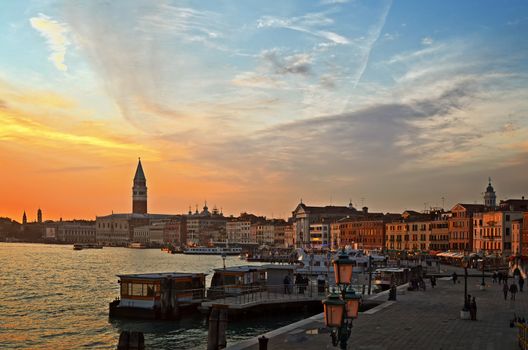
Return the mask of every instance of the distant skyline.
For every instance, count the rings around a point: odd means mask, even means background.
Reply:
[[[270,217],[288,217],[301,198],[309,205],[366,205],[374,211],[393,212],[441,205],[444,196],[446,209],[457,202],[480,203],[490,175],[499,199],[528,197],[528,1],[351,1],[339,0],[263,2],[259,1],[90,1],[84,2],[37,0],[1,2],[0,13],[0,215],[20,220],[25,209],[30,222],[40,206],[45,218],[91,218],[113,212],[130,212],[132,180],[137,160],[141,156],[147,180],[150,212],[183,213],[196,204],[203,206],[204,199],[231,215],[246,211]]]

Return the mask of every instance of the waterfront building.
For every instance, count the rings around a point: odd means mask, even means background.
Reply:
[[[337,222],[332,222],[330,225],[330,241],[329,245],[331,250],[336,250],[340,248],[338,247],[343,247],[346,245],[344,244],[341,246],[341,232],[340,230],[341,224],[338,220]]]
[[[448,223],[449,213],[441,211],[436,210],[425,213],[419,213],[415,211],[406,211],[402,214],[400,219],[386,223],[386,248],[389,250],[422,251],[436,250],[447,251],[449,245],[448,232],[449,228]]]
[[[134,227],[133,230],[133,236],[132,241],[141,243],[148,244],[150,240],[149,225],[144,225],[142,226]]]
[[[147,214],[147,195],[146,178],[142,167],[141,160],[139,159],[135,175],[133,180],[132,195],[133,202],[132,205],[132,213],[137,214]]]
[[[265,221],[265,217],[260,217],[253,214],[243,213],[239,214],[241,215],[237,218],[230,218],[226,223],[226,230],[227,236],[229,243],[242,244],[256,244],[256,236],[251,234],[251,225],[258,222]]]
[[[294,224],[289,223],[285,226],[284,227],[284,247],[288,248],[296,246],[295,245],[295,231]]]
[[[500,210],[515,211],[524,211],[522,212],[528,211],[528,199],[527,201],[524,197],[524,196],[520,199],[513,199],[501,200],[499,206]]]
[[[165,243],[169,243],[177,247],[182,247],[186,244],[187,240],[186,225],[186,220],[185,216],[172,217],[172,218],[165,222],[163,234],[163,240]]]
[[[135,240],[134,235],[134,228],[142,226],[147,226],[154,222],[158,222],[161,220],[169,220],[175,217],[175,215],[161,214],[145,214],[122,213],[118,214],[112,214],[104,216],[96,216],[96,236],[97,242],[104,245],[121,246],[126,246]]]
[[[225,243],[227,238],[226,233],[226,226],[227,218],[215,208],[212,213],[209,210],[205,202],[202,212],[198,212],[198,208],[194,214],[189,211],[189,213],[186,218],[187,245],[192,246],[209,244],[213,242],[221,242]]]
[[[522,226],[523,222],[522,218],[511,221],[513,222],[512,223],[512,234],[511,241],[512,239],[511,246],[511,255],[518,256],[516,255],[521,255],[522,243]]]
[[[274,246],[274,225],[268,221],[263,221],[252,224],[250,228],[250,233],[251,239],[255,241],[257,244],[261,245]]]
[[[286,233],[286,229],[291,226],[289,225],[285,222],[287,221],[275,219],[277,220],[273,220],[274,230],[273,235],[274,233],[274,241],[273,245],[276,247],[281,248],[289,247],[286,244],[286,238],[285,240]]]
[[[61,242],[70,243],[96,243],[96,230],[94,221],[75,220],[73,221],[63,221],[58,224],[57,240]]]
[[[358,215],[358,211],[353,207],[351,202],[348,206],[323,206],[325,207],[307,206],[301,201],[292,213],[292,220],[295,225],[296,232],[295,233],[295,241],[296,246],[302,246],[310,243],[310,225],[318,223],[324,219],[329,223],[348,216],[350,217]]]
[[[452,216],[448,219],[449,233],[448,231],[449,250],[456,251],[464,251],[469,252],[473,251],[473,214],[479,212],[483,212],[486,208],[486,206],[481,204],[469,204],[457,203],[451,210]]]
[[[493,253],[500,254],[504,256],[509,256],[512,252],[512,222],[523,217],[522,212],[514,211],[497,211],[499,210],[480,213],[475,213],[473,216],[473,236],[474,248],[476,252],[481,252],[489,254]]]
[[[318,249],[325,248],[329,247],[330,239],[330,224],[323,222],[311,224],[309,228],[310,240],[310,244],[312,248]]]

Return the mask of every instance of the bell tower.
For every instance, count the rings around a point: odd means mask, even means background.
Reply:
[[[496,195],[493,187],[491,184],[491,178],[489,178],[488,187],[487,185],[486,191],[484,195],[484,198],[485,206],[489,208],[495,208],[496,206]]]
[[[142,166],[140,158],[139,158],[137,167],[133,182],[132,192],[133,198],[133,205],[132,212],[136,214],[147,214],[147,193],[146,180]]]

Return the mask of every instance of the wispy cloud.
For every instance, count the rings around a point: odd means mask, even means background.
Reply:
[[[323,13],[311,13],[303,16],[287,18],[271,16],[264,16],[257,20],[257,28],[284,28],[305,33],[327,40],[336,44],[345,45],[350,43],[349,39],[341,35],[331,31],[320,29],[334,23],[334,21]]]
[[[45,38],[52,53],[49,57],[49,59],[55,66],[58,70],[65,71],[68,69],[65,63],[64,64],[67,47],[71,44],[67,37],[69,30],[66,24],[56,21],[41,13],[38,17],[31,17],[30,22],[31,26],[41,34]]]

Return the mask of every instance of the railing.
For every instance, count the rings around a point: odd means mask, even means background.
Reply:
[[[221,296],[212,300],[221,304],[235,304],[240,305],[262,301],[268,301],[275,300],[285,302],[299,300],[313,300],[322,299],[326,296],[327,292],[326,286],[318,285],[315,283],[310,283],[306,284],[269,285],[257,286],[238,286],[239,292],[228,292],[221,288],[208,289],[209,291]],[[235,289],[231,287],[226,290],[232,290]]]

